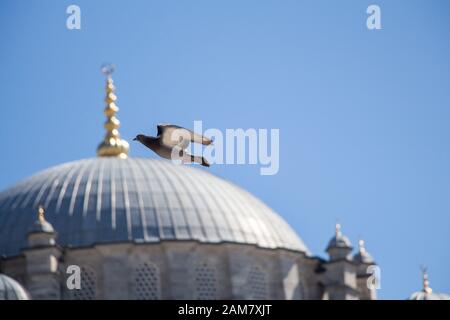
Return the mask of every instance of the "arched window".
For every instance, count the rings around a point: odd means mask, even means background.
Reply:
[[[194,271],[195,298],[199,300],[214,300],[218,298],[217,285],[217,272],[215,268],[206,263],[202,263],[195,266]]]
[[[255,266],[250,269],[248,274],[246,283],[248,291],[248,299],[261,300],[268,299],[267,275],[259,266]]]
[[[81,271],[81,277],[80,281],[81,287],[82,288],[78,289],[71,290],[73,300],[92,300],[96,299],[97,287],[97,282],[96,275],[94,269],[90,267],[85,265],[80,267]]]
[[[134,284],[134,294],[136,299],[141,300],[156,300],[161,299],[161,294],[159,270],[157,266],[152,263],[144,262],[135,269],[134,278],[133,280]]]

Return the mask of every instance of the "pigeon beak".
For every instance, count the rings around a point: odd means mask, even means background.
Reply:
[[[137,141],[138,139],[136,137],[132,140],[134,141]]]

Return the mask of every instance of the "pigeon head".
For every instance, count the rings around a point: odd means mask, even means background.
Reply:
[[[141,134],[138,134],[133,140],[133,141],[137,141],[142,142],[145,136]]]

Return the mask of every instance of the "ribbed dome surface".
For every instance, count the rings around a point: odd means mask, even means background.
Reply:
[[[29,295],[26,291],[18,282],[11,278],[3,274],[0,274],[0,300],[28,300],[30,299]]]
[[[98,157],[62,164],[39,173],[0,193],[0,254],[10,255],[19,253],[21,248],[26,247],[26,235],[36,219],[37,208],[40,203],[46,208],[46,218],[53,226],[58,235],[57,244],[77,247],[118,241],[157,242],[164,239],[195,240],[208,243],[231,242],[253,244],[267,248],[284,248],[307,252],[307,248],[286,222],[263,203],[244,190],[205,171],[186,166],[178,166],[166,161],[138,158],[123,159]]]

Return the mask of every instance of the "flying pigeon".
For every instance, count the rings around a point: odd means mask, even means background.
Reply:
[[[211,166],[204,157],[191,155],[186,152],[186,149],[190,143],[200,143],[204,145],[211,145],[213,141],[205,137],[185,128],[176,125],[166,124],[161,124],[157,126],[157,136],[155,137],[139,134],[132,140],[138,141],[153,151],[161,157],[172,160],[172,156],[174,155],[183,161],[181,163],[190,163],[195,162],[207,167]]]

